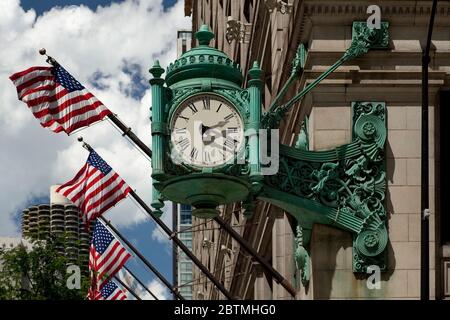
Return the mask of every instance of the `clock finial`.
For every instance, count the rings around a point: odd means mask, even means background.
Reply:
[[[205,24],[198,29],[200,30],[195,33],[195,36],[197,39],[199,43],[199,45],[204,46],[209,46],[210,42],[214,37],[214,33],[209,30],[209,27]]]
[[[154,77],[155,78],[160,78],[160,76],[164,73],[164,69],[160,66],[159,60],[157,60],[153,63],[155,64],[149,69],[149,71]]]

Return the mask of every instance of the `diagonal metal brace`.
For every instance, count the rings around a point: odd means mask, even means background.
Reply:
[[[387,48],[389,43],[388,28],[388,22],[382,22],[380,29],[369,28],[365,22],[353,22],[352,42],[350,46],[339,60],[334,63],[328,70],[323,73],[316,79],[308,85],[282,106],[278,106],[278,103],[281,98],[296,79],[296,73],[293,73],[272,104],[267,113],[263,116],[262,123],[262,127],[269,128],[278,128],[280,122],[288,111],[309,92],[339,67],[349,60],[359,57],[365,54],[371,49],[382,49]]]

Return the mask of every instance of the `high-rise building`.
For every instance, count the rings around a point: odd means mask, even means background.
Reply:
[[[387,110],[386,176],[387,186],[385,204],[389,236],[386,271],[381,274],[380,289],[369,288],[366,277],[353,273],[352,235],[348,232],[321,224],[312,225],[309,247],[310,280],[307,286],[303,285],[294,260],[296,219],[273,205],[259,201],[251,219],[244,219],[239,203],[222,207],[222,217],[233,227],[297,289],[297,299],[376,298],[420,298],[421,249],[421,59],[426,37],[432,1],[375,1],[380,9],[382,21],[389,22],[389,49],[371,51],[360,57],[347,62],[332,73],[298,103],[283,120],[280,127],[280,142],[293,147],[298,138],[302,122],[308,117],[307,126],[309,150],[328,150],[350,142],[352,138],[351,102],[384,102]],[[289,90],[287,96],[291,97],[316,79],[342,56],[352,42],[352,25],[354,21],[366,21],[370,15],[367,10],[371,2],[357,0],[347,1],[334,0],[234,1],[185,0],[185,12],[192,15],[192,30],[198,30],[201,24],[207,24],[216,35],[211,45],[223,51],[242,68],[247,82],[247,71],[256,59],[263,70],[264,90],[263,105],[267,109],[291,75],[291,64],[301,43],[308,49],[304,67],[298,80]],[[450,108],[450,40],[448,32],[450,25],[450,2],[439,2],[433,34],[431,61],[429,68],[430,125],[429,129],[430,193],[430,297],[440,299],[450,297],[450,220],[449,199],[446,195],[449,173],[445,165],[444,143],[440,137]],[[290,294],[246,254],[244,250],[213,222],[209,221],[202,229],[193,234],[193,252],[225,285],[233,296],[245,299],[292,299]],[[223,295],[209,281],[195,281],[192,298],[222,299]],[[203,221],[194,217],[192,222],[195,226]],[[194,280],[203,276],[194,269]]]
[[[65,254],[71,262],[75,263],[80,262],[84,262],[80,269],[87,271],[88,265],[90,241],[90,233],[84,225],[81,218],[78,208],[66,198],[55,192],[57,185],[50,187],[50,204],[44,204],[34,205],[23,210],[21,223],[22,231],[22,236],[25,238],[43,240],[48,240],[52,237],[59,238],[65,236],[65,242],[59,245],[58,249],[61,254]]]
[[[193,272],[193,263],[190,259],[185,253],[178,249],[177,252],[177,273],[178,287],[180,292],[184,298],[189,300],[192,299],[193,294],[192,290]],[[192,251],[192,213],[191,206],[182,204],[178,204],[178,215],[177,219],[178,223],[177,228],[177,232],[178,236],[183,243]]]
[[[193,262],[173,243],[174,248],[173,253],[174,265],[173,263],[174,281],[178,287],[180,292],[184,298],[189,300],[192,299]],[[189,249],[192,249],[192,232],[190,228],[192,227],[191,207],[187,205],[173,203],[172,209],[173,213],[173,229],[177,232],[180,239]],[[179,57],[187,51],[191,49],[192,39],[192,31],[188,30],[179,30],[177,33],[177,57]]]
[[[178,31],[177,32],[177,57],[180,57],[182,54],[191,49],[192,41],[192,31],[188,30],[180,30]]]

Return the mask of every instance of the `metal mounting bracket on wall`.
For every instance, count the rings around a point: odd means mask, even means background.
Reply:
[[[364,273],[369,265],[378,265],[382,271],[387,269],[387,250],[388,234],[386,226],[386,213],[384,203],[386,188],[386,179],[384,153],[386,134],[386,108],[384,102],[353,102],[351,107],[353,116],[352,142],[329,151],[308,151],[307,127],[303,124],[295,147],[280,145],[280,169],[277,175],[265,177],[263,191],[259,194],[258,198],[278,206],[293,215],[298,221],[295,250],[294,254],[297,267],[301,272],[302,284],[307,285],[309,278],[309,240],[313,223],[325,224],[349,231],[353,234],[353,272]],[[381,29],[370,29],[365,22],[353,22],[352,31],[352,43],[340,59],[314,81],[280,107],[279,102],[297,77],[305,63],[306,51],[301,44],[293,62],[293,73],[263,118],[262,127],[277,128],[285,114],[311,90],[341,65],[350,60],[364,55],[371,49],[387,49],[389,45],[388,22],[381,22]]]
[[[384,102],[353,102],[351,107],[353,115],[352,142],[329,151],[311,151],[280,145],[280,168],[278,174],[265,177],[263,191],[259,194],[258,198],[282,208],[296,218],[301,229],[311,230],[313,223],[327,224],[351,232],[353,236],[353,272],[365,272],[369,265],[378,265],[382,271],[387,269],[386,252],[388,237],[386,225],[386,212],[384,203],[386,188],[386,176],[384,152],[387,131],[386,126],[386,108]],[[295,258],[299,267],[304,268],[310,263],[305,261],[310,238],[306,236],[298,231],[297,235],[300,239],[295,250]],[[302,279],[307,279],[304,269]]]

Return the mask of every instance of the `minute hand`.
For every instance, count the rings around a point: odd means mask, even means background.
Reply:
[[[209,129],[211,129],[223,126],[224,125],[229,122],[227,121],[222,121],[212,126],[206,127]]]

